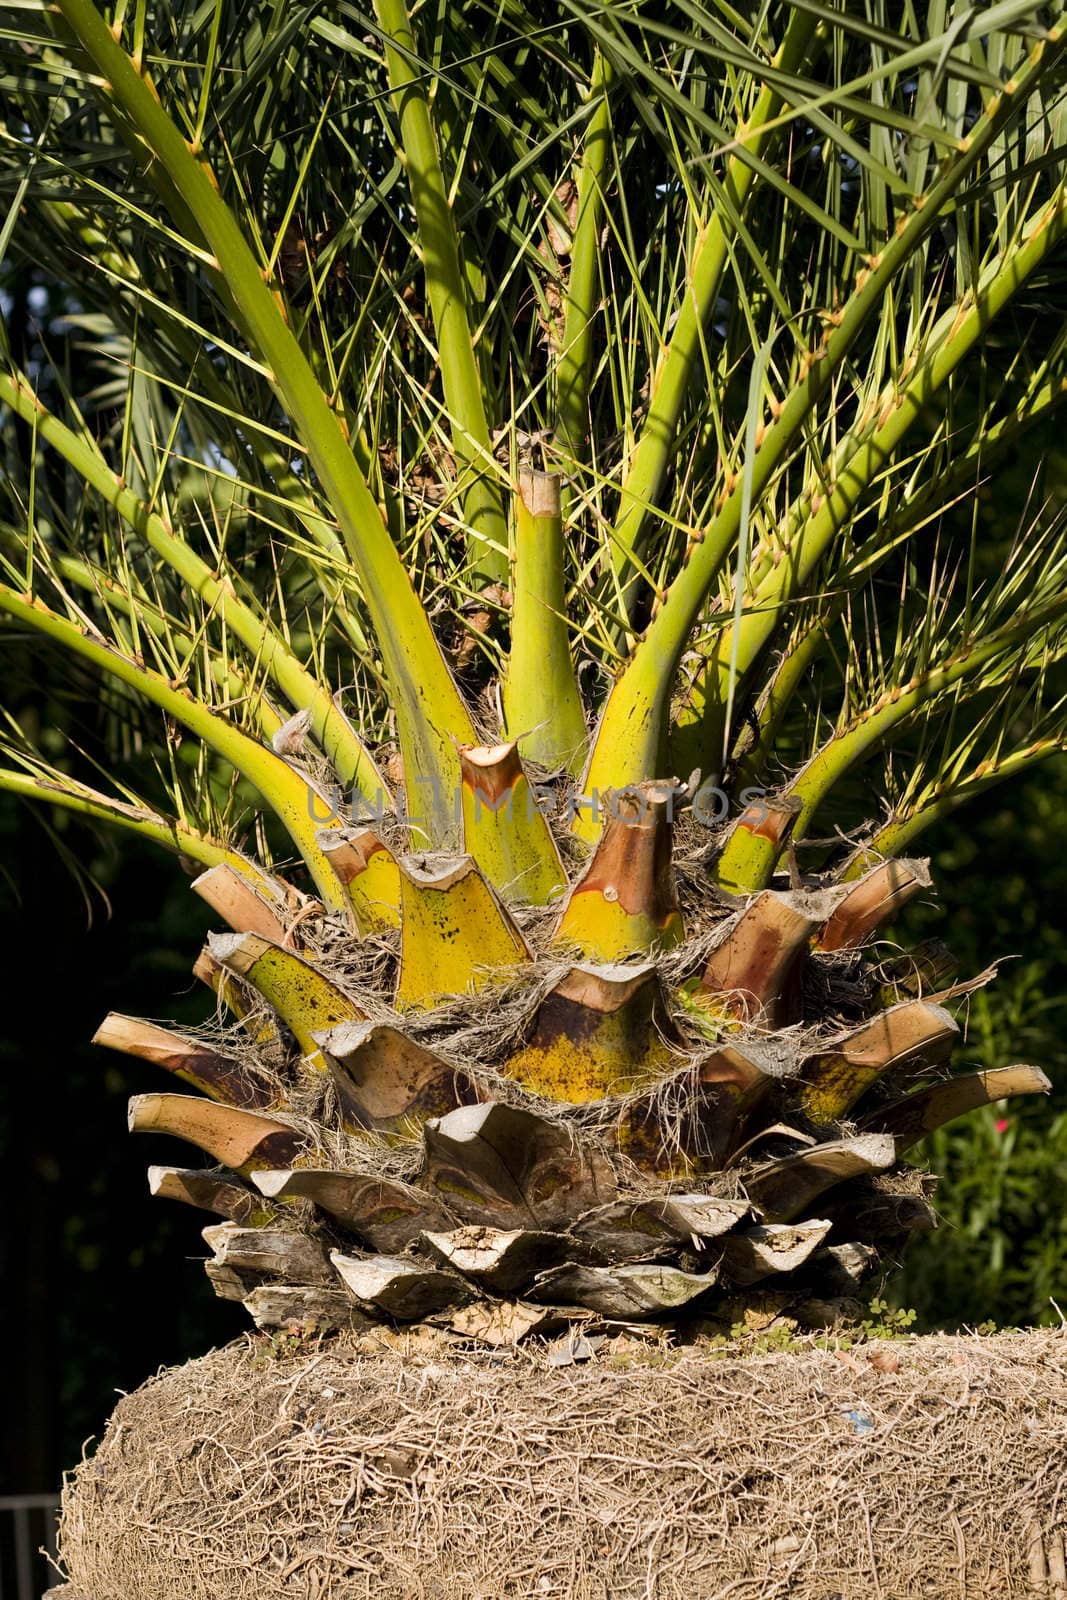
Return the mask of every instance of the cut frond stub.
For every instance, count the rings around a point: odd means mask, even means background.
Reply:
[[[665,951],[684,940],[685,932],[671,865],[674,808],[677,802],[676,785],[665,782],[646,782],[607,797],[608,818],[589,864],[572,889],[555,931],[558,942],[572,944],[596,961],[613,962],[632,956]]]

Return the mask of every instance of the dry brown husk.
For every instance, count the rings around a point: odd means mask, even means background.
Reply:
[[[64,1495],[61,1550],[70,1582],[66,1600],[532,1600],[1002,1600],[1057,1596],[1067,1479],[1067,1330],[905,1339],[832,1348],[808,1338],[786,1353],[738,1356],[732,1346],[651,1347],[626,1338],[603,1343],[590,1363],[553,1367],[548,1353],[470,1353],[427,1329],[407,1336],[374,1333],[286,1351],[258,1336],[159,1376],[121,1401],[96,1452],[72,1474]]]

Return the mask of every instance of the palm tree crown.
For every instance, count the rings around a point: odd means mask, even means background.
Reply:
[[[225,1169],[155,1176],[160,1190],[218,1210],[216,1284],[276,1316],[278,1282],[329,1306],[415,1316],[460,1305],[472,1287],[615,1314],[666,1312],[703,1297],[720,1272],[739,1284],[822,1257],[839,1274],[926,1217],[920,1186],[879,1180],[923,1131],[983,1100],[1048,1086],[1036,1068],[941,1081],[957,986],[931,961],[875,965],[857,952],[929,878],[912,842],[969,796],[1061,748],[1066,715],[1054,669],[1067,644],[1064,519],[1037,487],[1006,538],[988,487],[1025,434],[1046,427],[1066,388],[1059,249],[1067,223],[1062,6],[1010,0],[985,9],[776,0],[749,18],[727,3],[512,4],[247,5],[29,0],[3,38],[6,312],[0,398],[11,422],[0,490],[5,633],[91,671],[100,690],[70,699],[68,752],[7,711],[0,787],[149,836],[198,866],[198,889],[228,925],[197,968],[244,1023],[222,1048],[111,1017],[100,1038],[176,1070],[209,1097],[142,1096],[132,1122],[183,1133]],[[326,1258],[341,1226],[370,1254]]]

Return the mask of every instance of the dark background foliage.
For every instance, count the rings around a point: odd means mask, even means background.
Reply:
[[[0,892],[0,916],[8,932],[5,966],[8,1013],[0,1042],[0,1149],[8,1195],[0,1253],[11,1382],[4,1409],[2,1493],[51,1490],[113,1405],[116,1389],[131,1389],[160,1365],[181,1360],[240,1331],[237,1309],[215,1299],[195,1258],[203,1253],[198,1213],[150,1200],[145,1179],[147,1161],[185,1161],[178,1143],[134,1141],[124,1132],[127,1095],[155,1085],[152,1069],[90,1046],[91,1035],[109,1008],[178,1019],[205,1015],[188,968],[203,938],[207,917],[170,860],[140,845],[107,848],[84,829],[64,830],[61,839],[105,885],[110,906],[92,889],[88,901],[36,812],[6,800],[0,807],[0,847],[5,870]]]

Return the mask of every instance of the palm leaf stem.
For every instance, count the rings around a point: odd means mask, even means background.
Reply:
[[[343,785],[354,785],[364,797],[372,801],[388,792],[386,783],[362,741],[330,695],[302,665],[260,612],[237,597],[230,579],[220,579],[174,529],[170,522],[139,499],[110,468],[87,433],[76,434],[41,404],[26,378],[0,372],[0,401],[36,428],[36,433],[62,456],[86,484],[93,488],[208,607],[216,611],[228,629],[263,666],[294,709],[308,711],[312,730]]]
[[[1060,595],[1042,605],[1021,609],[1012,620],[965,647],[946,661],[887,691],[878,701],[843,727],[811,758],[783,792],[786,800],[800,802],[793,834],[799,838],[834,787],[875,748],[890,741],[906,724],[928,711],[953,690],[966,694],[983,686],[975,681],[984,668],[994,666],[1000,657],[1012,659],[1021,644],[1038,639],[1067,617],[1067,595]],[[731,892],[752,893],[765,886],[773,872],[780,846],[744,828],[733,830],[715,868],[721,884]]]
[[[328,858],[316,840],[316,834],[330,824],[329,813],[310,782],[279,757],[209,709],[186,690],[176,687],[159,674],[122,655],[102,639],[91,637],[66,618],[60,617],[38,600],[18,595],[8,585],[0,585],[0,611],[47,637],[69,655],[80,656],[124,684],[189,731],[254,786],[278,818],[307,865],[323,903],[331,910],[348,916],[350,902]]]
[[[577,182],[576,209],[565,303],[562,344],[556,365],[556,442],[572,455],[581,455],[589,432],[588,400],[596,314],[600,293],[600,239],[606,178],[611,142],[611,104],[612,66],[602,50],[597,50],[588,94],[593,107],[587,126]]]
[[[120,827],[206,868],[224,865],[238,873],[261,894],[271,900],[279,900],[282,895],[281,887],[257,864],[239,852],[174,818],[115,799],[63,775],[55,780],[0,768],[0,790],[37,803],[45,803],[93,820]]]
[[[564,542],[560,479],[557,475],[521,469],[516,502],[515,558],[512,581],[511,641],[502,695],[510,737],[519,738],[521,754],[545,767],[579,773],[584,762],[587,731],[569,639],[566,610]]]
[[[841,875],[842,881],[854,881],[884,858],[903,856],[927,829],[952,815],[964,804],[998,784],[1016,776],[1049,757],[1063,753],[1064,742],[1061,736],[1037,740],[1021,749],[981,763],[971,772],[944,783],[936,783],[919,801],[894,808],[890,816],[858,849]]]
[[[832,378],[901,268],[911,258],[984,154],[1061,54],[1067,39],[1067,24],[1059,23],[1036,44],[1025,64],[976,121],[955,159],[947,164],[878,254],[872,255],[857,277],[855,291],[816,350],[809,352],[799,380],[788,393],[763,437],[752,466],[752,496],[755,503],[784,461]],[[593,745],[583,784],[590,794],[628,785],[655,774],[663,763],[672,683],[690,631],[737,538],[744,495],[741,483],[736,483],[709,527],[690,546],[681,568],[610,693]],[[594,839],[600,822],[591,810],[579,813],[576,828],[581,836]]]
[[[905,436],[942,399],[947,382],[989,327],[1067,233],[1067,191],[1062,190],[1025,232],[1025,241],[996,262],[977,292],[946,312],[932,334],[926,353],[905,385],[882,398],[878,424],[833,473],[830,492],[813,500],[810,513],[753,594],[751,611],[741,618],[735,647],[733,627],[717,632],[703,687],[697,686],[679,716],[676,731],[681,761],[705,762],[720,750],[727,704],[736,663],[735,695],[761,659],[788,613],[789,602],[802,593],[841,529],[848,524],[874,479],[886,469]],[[897,533],[892,519],[878,535],[891,547]],[[686,741],[684,730],[699,722],[701,735],[694,745]]]
[[[71,556],[59,555],[52,561],[57,578],[103,600],[107,607],[131,619],[139,630],[143,628],[188,661],[197,649],[206,652],[208,672],[225,696],[228,708],[238,703],[244,708],[259,737],[269,743],[283,726],[283,720],[251,677],[239,670],[227,654],[206,648],[205,639],[195,638],[152,605],[143,594],[133,594],[130,584],[117,581],[104,570]],[[126,653],[133,653],[133,641],[125,640]]]
[[[474,728],[407,573],[391,541],[377,505],[336,416],[310,368],[207,163],[192,149],[164,110],[148,79],[139,71],[90,0],[59,0],[59,11],[106,82],[110,92],[162,166],[204,238],[240,312],[243,326],[271,373],[272,386],[301,435],[328,500],[337,517],[349,556],[361,581],[365,602],[379,643],[395,707],[409,795],[418,799],[420,779],[438,793],[442,785],[458,791],[458,762],[454,740],[474,742]],[[423,816],[428,836],[446,840],[453,835],[448,808],[429,806]]]
[[[418,227],[418,242],[437,339],[442,384],[451,422],[452,445],[458,466],[471,480],[463,495],[464,517],[477,542],[473,569],[484,584],[505,582],[508,570],[508,532],[500,488],[492,477],[492,447],[467,304],[467,293],[451,198],[442,173],[437,134],[405,0],[375,0],[375,9],[384,38],[386,63],[400,126],[405,165]]]

